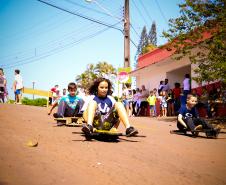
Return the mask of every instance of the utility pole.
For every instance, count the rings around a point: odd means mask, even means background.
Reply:
[[[33,95],[33,101],[34,99],[34,93],[35,81],[32,82]]]
[[[129,9],[129,0],[125,0],[124,11],[124,67],[130,67],[130,26]]]

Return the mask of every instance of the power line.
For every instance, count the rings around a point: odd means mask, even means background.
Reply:
[[[136,4],[134,0],[132,0],[133,3],[138,12],[142,18],[146,25],[148,25],[148,24],[145,17],[144,16]]]
[[[35,62],[36,61],[37,61],[52,55],[56,53],[56,52],[60,52],[68,48],[78,44],[86,40],[94,37],[100,34],[109,29],[110,29],[110,27],[106,27],[108,28],[105,28],[93,34],[87,36],[78,40],[72,42],[64,46],[62,46],[47,52],[42,54],[39,56],[35,56],[28,58],[24,60],[17,61],[17,62],[6,65],[1,65],[2,68],[4,66],[5,69],[14,68],[12,67],[19,66]]]
[[[63,48],[69,45],[74,43],[75,42],[74,38],[72,41],[72,37],[69,41],[71,42],[64,44],[59,43],[55,43],[55,45],[53,42],[53,47],[49,48],[46,48],[47,51],[48,50],[49,51],[40,52],[41,48],[38,48],[35,50],[39,52],[37,52],[36,53],[40,53],[39,55],[35,55],[35,53],[36,52],[32,52],[30,55],[25,56],[25,57],[20,59],[19,57],[16,58],[20,60],[18,60],[15,62],[8,64],[3,64],[2,67],[10,65],[19,63],[25,61],[29,60],[35,57],[38,57],[40,55],[47,54],[57,50],[61,48]],[[86,36],[82,38],[78,38],[77,41],[83,40],[81,39],[88,40],[85,38],[89,38],[91,36]],[[97,32],[99,34],[100,31],[101,33],[101,30]],[[94,33],[90,34],[93,35],[93,34]],[[44,48],[42,48],[44,49],[46,49]],[[32,50],[34,51],[34,49]]]
[[[53,7],[66,12],[74,15],[87,20],[94,22],[98,24],[99,24],[115,29],[120,31],[122,32],[124,31],[120,29],[115,27],[108,24],[92,18],[88,17],[84,15],[73,12],[69,10],[67,10],[58,6],[52,4],[41,0],[36,0],[38,1],[45,4]]]
[[[136,34],[138,37],[139,39],[140,36],[131,23],[130,25],[132,29]]]
[[[82,26],[82,29],[77,30],[70,33],[68,33],[64,35],[59,39],[57,40],[53,40],[44,44],[43,44],[39,46],[35,46],[36,50],[39,51],[43,49],[48,49],[50,47],[54,46],[54,48],[57,44],[61,44],[59,43],[68,39],[69,40],[74,39],[74,36],[78,36],[80,34],[84,33],[84,30],[87,30],[92,31],[93,27],[94,28],[98,28],[96,26],[94,27],[93,26],[94,23],[90,23],[92,24],[87,26],[89,27],[86,27]],[[0,60],[7,60],[7,62],[11,61],[12,60],[17,60],[19,58],[26,58],[30,56],[34,53],[34,49],[29,49],[29,50],[17,52],[17,53],[1,57],[0,56]],[[101,26],[103,25],[98,25]],[[17,56],[18,55],[20,56]]]
[[[78,44],[84,40],[86,40],[90,38],[94,37],[99,34],[105,31],[105,29],[103,30],[101,30],[95,33],[80,39],[72,42],[65,45],[60,45],[60,47],[54,48],[49,51],[45,52],[38,56],[36,54],[28,56],[24,59],[15,62],[13,63],[3,65],[7,67],[5,68],[10,68],[15,66],[22,65],[34,62],[41,59],[49,56],[55,54],[55,53],[63,50],[76,44]],[[115,24],[111,25],[99,24],[102,25],[107,26],[107,28],[116,28],[115,26],[121,22],[122,21],[120,21]],[[135,47],[137,47],[135,43],[134,43],[132,39],[130,39],[130,40]],[[124,33],[118,27],[117,31],[118,30],[122,33]],[[76,13],[72,12],[73,15],[76,15],[74,14]],[[70,13],[67,9],[66,11],[69,13]],[[91,21],[94,22],[96,23],[96,21]],[[63,8],[59,8],[57,9],[61,9]],[[42,2],[40,0],[38,1]],[[55,44],[54,46],[56,46]],[[17,58],[16,56],[15,58]],[[36,49],[35,50],[36,52]]]
[[[90,10],[97,13],[102,14],[109,16],[111,16],[106,13],[95,9],[91,8],[88,7],[75,2],[71,0],[65,0],[65,1],[77,6],[81,7],[85,9]]]
[[[139,1],[145,12],[150,19],[151,21],[152,19],[149,13],[143,3],[142,1],[143,0]]]
[[[112,28],[118,30],[124,34],[123,32],[124,31],[120,29],[106,23],[102,22],[101,22],[98,20],[85,16],[81,14],[75,13],[65,9],[52,4],[41,0],[36,0],[41,2],[43,3],[58,9],[69,13],[77,16],[88,20],[96,23],[99,24]],[[136,48],[137,47],[135,43],[130,39],[130,40],[133,44]]]
[[[159,9],[162,16],[167,24],[168,24],[168,21],[165,16],[157,0],[155,0],[156,4],[157,4],[158,8]]]

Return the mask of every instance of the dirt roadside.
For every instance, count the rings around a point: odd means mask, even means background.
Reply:
[[[140,137],[127,138],[123,137],[117,142],[86,141],[80,133],[81,128],[75,127],[57,127],[52,118],[48,116],[46,108],[20,105],[0,104],[0,185],[75,185],[107,185],[129,185],[176,185],[188,184],[211,185],[226,185],[226,136],[225,132],[219,135],[219,139],[207,139],[203,136],[195,138],[179,135],[173,135],[168,132],[176,128],[175,122],[161,121],[151,118],[131,118],[131,122],[140,131]],[[38,147],[27,147],[26,142],[30,139],[38,139]],[[124,131],[124,127],[120,127],[120,131]]]

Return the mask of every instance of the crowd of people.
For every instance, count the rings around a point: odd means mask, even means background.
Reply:
[[[127,88],[123,89],[122,100],[118,102],[112,95],[112,83],[107,79],[103,78],[99,78],[95,80],[88,90],[79,94],[77,86],[74,82],[69,83],[67,89],[65,88],[60,93],[59,85],[55,85],[51,90],[52,94],[50,100],[51,107],[48,113],[50,115],[55,107],[58,107],[56,112],[52,115],[56,118],[79,116],[83,116],[86,123],[81,130],[86,134],[91,134],[94,129],[115,130],[119,127],[120,120],[126,128],[126,136],[133,136],[137,134],[138,130],[132,126],[128,118],[130,116],[148,116],[155,117],[160,116],[164,117],[171,116],[177,116],[178,124],[178,129],[183,131],[188,129],[195,134],[196,130],[201,127],[207,130],[206,135],[217,136],[220,130],[214,128],[203,120],[199,118],[197,113],[194,107],[203,106],[207,111],[207,117],[213,117],[212,111],[211,100],[225,101],[222,91],[220,87],[209,89],[207,87],[203,87],[201,93],[199,88],[191,90],[189,74],[186,74],[183,83],[183,88],[181,88],[181,84],[176,82],[171,90],[169,83],[169,80],[160,81],[158,88],[148,91],[143,84],[140,89],[138,88],[131,91]],[[20,70],[16,69],[15,72],[15,77],[12,89],[15,91],[15,104],[21,104],[23,84],[22,76],[20,74]],[[0,101],[4,103],[8,100],[7,81],[3,69],[0,67]]]
[[[160,83],[163,87],[149,92],[144,85],[139,89],[133,91],[133,95],[129,100],[127,94],[123,94],[123,98],[122,101],[117,101],[112,95],[112,84],[108,79],[102,78],[98,78],[93,83],[83,97],[78,95],[77,90],[77,85],[73,82],[68,84],[68,95],[61,97],[59,101],[57,101],[58,107],[58,111],[52,115],[56,118],[70,117],[77,116],[83,116],[86,124],[83,125],[82,130],[86,135],[91,135],[94,129],[116,131],[121,121],[125,127],[127,136],[133,136],[138,134],[138,130],[132,126],[128,118],[128,117],[132,115],[140,116],[142,111],[150,111],[150,116],[156,116],[156,100],[160,99],[161,112],[162,116],[167,116],[168,106],[172,104],[174,107],[174,101],[168,101],[174,99],[173,92],[175,91],[169,89],[168,80],[166,79],[164,85],[161,81]],[[185,93],[185,103],[181,103],[178,109],[177,124],[178,129],[182,132],[190,131],[195,136],[201,129],[206,133],[207,137],[217,137],[220,131],[220,127],[214,127],[198,116],[196,108],[197,102],[197,97],[189,92]],[[167,85],[168,91],[165,86],[165,84]],[[130,91],[124,91],[125,93]]]
[[[14,80],[12,88],[14,92],[15,98],[15,104],[21,104],[22,102],[22,98],[23,80],[19,69],[15,69],[14,74]],[[7,82],[6,75],[5,77],[3,68],[0,68],[0,102],[4,103],[9,101],[8,95]]]
[[[225,102],[225,97],[224,93],[221,89],[221,85],[219,83],[215,83],[214,87],[208,89],[204,86],[197,89],[191,89],[190,80],[190,75],[186,73],[182,85],[177,82],[174,83],[174,87],[171,88],[169,84],[169,80],[165,79],[164,81],[160,81],[159,86],[149,91],[143,85],[140,90],[139,88],[132,90],[124,89],[122,97],[122,100],[129,116],[144,116],[159,117],[176,116],[179,114],[179,110],[181,106],[186,104],[187,96],[188,94],[192,94],[198,98],[196,107],[205,109],[207,114],[206,117],[210,118],[215,115],[217,110],[215,101]]]

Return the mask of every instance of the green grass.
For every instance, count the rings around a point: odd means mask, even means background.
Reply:
[[[30,99],[26,97],[25,96],[22,100],[22,104],[26,105],[41,106],[46,106],[47,102],[47,99],[43,98],[39,98],[32,100],[34,99]]]

